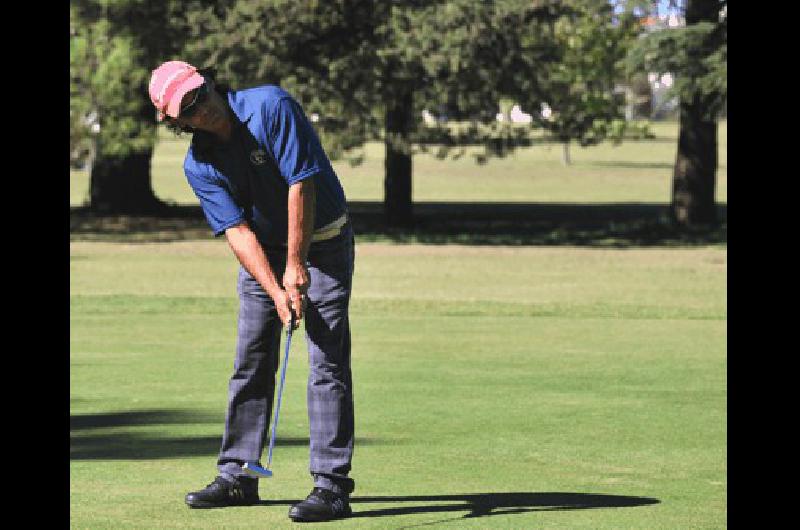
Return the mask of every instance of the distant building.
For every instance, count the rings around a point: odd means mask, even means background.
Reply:
[[[511,123],[520,124],[530,124],[532,121],[532,116],[529,114],[524,112],[518,104],[514,104],[508,114],[508,119]],[[504,122],[507,118],[504,113],[496,113],[496,120],[499,122]]]
[[[651,118],[656,119],[663,118],[673,113],[677,108],[679,103],[676,97],[668,97],[667,92],[672,87],[674,80],[671,73],[666,73],[660,76],[655,73],[650,73],[647,78],[650,83],[652,93],[651,106]]]
[[[423,119],[423,122],[427,125],[432,126],[437,124],[437,120],[435,116],[430,112],[426,109],[424,109],[421,114]]]

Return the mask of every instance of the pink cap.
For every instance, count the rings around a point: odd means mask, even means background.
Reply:
[[[152,102],[158,111],[158,121],[164,120],[165,115],[175,118],[179,116],[181,101],[186,93],[204,84],[204,77],[199,74],[194,66],[182,61],[167,61],[152,71],[149,87],[149,92]]]

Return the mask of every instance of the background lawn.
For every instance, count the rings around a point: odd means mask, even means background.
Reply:
[[[565,167],[561,161],[561,145],[546,143],[523,149],[504,159],[493,159],[485,165],[477,165],[469,155],[457,160],[440,160],[429,154],[418,154],[413,159],[413,197],[415,201],[540,202],[594,203],[619,202],[670,203],[672,170],[677,150],[677,122],[653,122],[651,127],[657,138],[651,140],[627,141],[615,146],[609,143],[583,148],[573,144],[571,151],[573,164]],[[198,204],[183,174],[182,166],[190,136],[178,137],[162,128],[152,164],[152,181],[155,192],[162,199],[179,204]],[[333,163],[342,182],[349,201],[383,201],[384,149],[381,143],[370,143],[364,148],[365,162],[354,167],[343,161]],[[718,149],[717,202],[727,203],[727,122],[723,120],[718,124]],[[89,174],[85,171],[71,171],[70,203],[74,206],[82,205],[88,198]]]
[[[726,527],[726,481],[727,253],[725,245],[615,249],[561,246],[398,245],[358,241],[352,311],[356,419],[354,518],[327,526],[393,528],[427,525],[456,528],[673,529]],[[290,504],[308,494],[308,423],[305,407],[306,354],[302,332],[293,342],[274,463],[275,478],[261,481],[262,505],[218,510],[189,510],[183,503],[184,494],[213,480],[235,343],[237,263],[223,240],[207,238],[166,243],[72,241],[70,245],[70,401],[71,423],[70,504],[71,528],[243,528],[292,526],[286,515]],[[535,147],[481,167],[470,161],[440,162],[429,156],[415,157],[415,200],[444,201],[669,202],[671,167],[675,152],[676,124],[657,124],[658,140],[573,150],[574,166],[561,167],[559,146]],[[160,143],[153,164],[153,183],[159,197],[181,203],[195,204],[180,169],[186,139],[167,139]],[[338,165],[349,199],[381,200],[382,162],[380,146],[369,146],[368,161],[360,168]],[[719,202],[727,201],[725,122],[720,125]],[[84,172],[72,172],[71,204],[83,202],[88,181]]]

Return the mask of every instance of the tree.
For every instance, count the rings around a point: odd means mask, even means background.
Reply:
[[[348,156],[357,161],[357,148],[368,140],[381,139],[385,145],[384,205],[388,224],[407,225],[412,219],[412,157],[415,145],[423,150],[435,143],[441,156],[467,145],[484,145],[484,153],[476,156],[480,163],[490,156],[503,156],[519,145],[531,145],[529,130],[495,122],[499,99],[510,96],[534,109],[547,100],[558,106],[558,121],[543,123],[566,141],[573,138],[586,145],[607,136],[611,130],[597,125],[619,115],[619,102],[613,98],[611,83],[621,52],[629,27],[613,27],[606,0],[535,1],[499,0],[490,2],[397,0],[386,2],[359,0],[275,0],[258,2],[238,0],[220,18],[210,13],[197,13],[197,25],[207,29],[202,38],[195,38],[187,49],[189,61],[216,66],[223,78],[239,86],[270,82],[280,84],[296,96],[308,113],[320,116],[316,126],[331,157]],[[445,125],[421,128],[419,117],[422,109],[436,109],[451,120]]]
[[[522,37],[525,41],[542,41],[536,32],[545,31],[553,38],[548,59],[538,63],[540,83],[538,90],[529,90],[523,80],[519,80],[511,86],[525,88],[508,94],[531,112],[534,125],[544,129],[563,146],[563,162],[570,164],[569,145],[573,140],[582,146],[594,145],[608,138],[619,140],[627,132],[638,132],[623,120],[623,94],[616,92],[616,85],[624,71],[622,62],[630,45],[638,33],[637,18],[631,10],[614,13],[614,5],[607,0],[578,0],[558,3],[558,12],[552,8],[546,24],[535,26],[528,25]],[[543,103],[549,110],[548,114],[540,111]]]
[[[154,118],[145,105],[147,73],[143,66],[142,51],[130,31],[118,32],[108,13],[113,10],[109,3],[82,1],[71,3],[70,90],[71,143],[77,146],[90,146],[71,150],[77,157],[88,156],[91,168],[90,205],[94,210],[106,212],[127,212],[152,209],[158,202],[151,189],[149,178],[149,163],[155,138]]]
[[[127,50],[109,64],[107,49],[87,46],[84,56],[76,55],[76,63],[115,67],[123,82],[105,84],[96,75],[97,67],[75,68],[80,85],[73,93],[84,108],[73,117],[77,139],[85,116],[99,116],[98,155],[92,171],[92,207],[121,211],[157,206],[149,186],[149,164],[155,127],[144,80],[156,63],[177,56],[199,66],[215,66],[223,80],[240,87],[266,83],[280,84],[296,96],[308,114],[319,117],[316,127],[331,158],[360,159],[359,147],[369,140],[382,139],[386,149],[384,184],[386,220],[393,225],[408,224],[412,218],[412,153],[435,146],[437,156],[462,155],[466,146],[483,146],[483,152],[474,155],[479,163],[532,143],[530,129],[497,122],[495,117],[500,99],[511,98],[531,110],[546,102],[554,109],[556,120],[536,120],[565,142],[574,139],[585,145],[614,134],[608,119],[619,116],[619,104],[611,92],[616,64],[630,25],[615,24],[605,0],[500,0],[480,2],[469,0],[393,0],[385,3],[368,0],[241,0],[148,2],[144,0],[79,0],[74,10],[78,31],[89,29]],[[421,110],[430,108],[450,121],[433,126],[420,126]],[[119,126],[132,116],[139,116],[138,130]],[[123,169],[137,168],[136,175],[123,175]],[[103,141],[103,134],[119,133],[110,141]],[[138,183],[137,194],[125,182]],[[133,98],[131,87],[142,93]]]
[[[164,58],[178,54],[188,31],[187,14],[200,9],[219,9],[223,2],[176,0],[157,2],[145,0],[73,0],[70,5],[70,128],[71,163],[84,162],[90,164],[90,207],[95,211],[106,213],[142,213],[160,211],[165,206],[153,193],[150,176],[150,165],[157,132],[155,114],[147,90],[150,73]]]
[[[93,2],[73,2],[70,6],[71,43],[70,48],[70,94],[71,154],[91,165],[91,207],[101,211],[125,211],[152,206],[156,201],[149,184],[149,161],[152,151],[155,129],[152,125],[148,126],[148,116],[143,112],[142,95],[138,89],[147,82],[146,73],[141,66],[141,52],[130,35],[116,33],[106,15],[109,6]]]
[[[383,137],[386,147],[385,203],[388,222],[401,224],[409,221],[411,214],[411,156],[406,139],[414,127],[413,96],[419,74],[417,51],[400,45],[397,37],[409,29],[409,11],[416,10],[421,2],[379,2],[360,0],[341,0],[328,2],[275,0],[258,2],[238,1],[222,18],[200,14],[201,23],[212,28],[204,40],[195,40],[187,50],[191,60],[215,66],[226,80],[238,86],[266,83],[281,84],[302,103],[307,113],[320,116],[316,126],[330,156],[336,160],[369,140]]]
[[[665,29],[648,34],[632,48],[628,60],[630,70],[673,74],[675,81],[671,91],[680,98],[680,125],[677,156],[673,172],[673,187],[671,206],[671,216],[676,225],[686,227],[709,225],[717,222],[715,199],[717,160],[717,118],[724,107],[727,97],[727,2],[723,0],[686,0],[684,7],[686,27]]]

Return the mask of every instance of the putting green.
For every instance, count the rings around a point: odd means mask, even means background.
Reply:
[[[723,248],[594,249],[563,247],[485,247],[366,244],[357,245],[352,314],[356,418],[354,517],[335,527],[391,528],[437,524],[457,528],[720,528],[726,526],[726,311],[727,251]],[[70,411],[71,415],[70,511],[72,528],[226,528],[289,527],[288,507],[309,492],[305,381],[307,370],[302,333],[293,342],[273,464],[274,478],[260,482],[263,505],[219,510],[190,511],[183,503],[184,494],[213,480],[234,347],[236,322],[235,261],[223,240],[168,243],[71,243]]]

